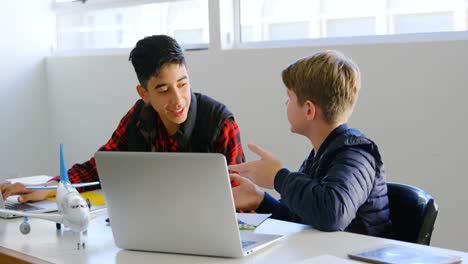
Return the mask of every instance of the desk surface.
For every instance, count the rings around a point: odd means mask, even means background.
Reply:
[[[120,249],[114,244],[111,228],[105,221],[106,216],[102,216],[92,221],[87,232],[84,236],[86,243],[86,250],[76,250],[77,238],[73,232],[66,230],[57,231],[54,223],[47,221],[35,219],[30,219],[31,231],[30,235],[22,235],[19,231],[19,225],[23,218],[5,220],[0,218],[0,245],[9,249],[54,263],[174,263],[292,263],[302,261],[319,255],[332,255],[345,259],[348,253],[364,250],[369,248],[391,243],[400,244],[441,253],[460,256],[464,259],[464,263],[468,263],[468,253],[413,244],[344,232],[321,232],[303,225],[268,219],[258,228],[258,232],[265,233],[289,235],[285,238],[244,258],[234,259],[184,255],[129,251]]]

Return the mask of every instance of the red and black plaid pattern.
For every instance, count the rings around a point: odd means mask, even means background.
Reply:
[[[154,146],[154,151],[157,152],[177,152],[179,151],[178,144],[175,134],[173,135],[175,136],[170,136],[165,128],[160,118],[157,118],[156,123],[156,131],[158,131],[156,140],[153,142]]]
[[[217,144],[215,152],[225,155],[228,164],[238,164],[244,162],[244,156],[240,138],[240,130],[234,119],[230,118],[225,120],[219,136],[217,140]],[[136,103],[121,120],[118,126],[107,143],[100,148],[99,151],[128,151],[128,139],[127,128],[132,116],[135,114]],[[75,164],[68,170],[69,178],[72,183],[99,181],[95,159],[91,159],[81,164]],[[178,152],[178,142],[174,136],[169,136],[161,120],[158,117],[156,124],[156,129],[160,132],[154,143],[155,152]],[[92,186],[86,188],[86,190],[97,188]],[[59,175],[53,179],[59,181]],[[79,191],[84,191],[85,188],[80,188]]]

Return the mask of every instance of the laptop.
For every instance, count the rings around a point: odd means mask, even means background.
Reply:
[[[239,257],[247,255],[280,239],[282,235],[261,234],[254,231],[239,231],[225,156],[220,154],[208,153],[167,153],[133,152],[103,152],[95,153],[98,172],[108,208],[108,212],[116,245],[124,249],[225,257]]]
[[[26,203],[21,203],[17,201],[18,195],[10,196],[5,201],[0,193],[0,208],[5,209],[19,211],[35,213],[41,213],[57,211],[58,209],[57,205],[55,201],[47,200],[40,201],[36,202]],[[6,219],[20,217],[15,215],[3,212],[0,212],[0,218],[8,218]]]

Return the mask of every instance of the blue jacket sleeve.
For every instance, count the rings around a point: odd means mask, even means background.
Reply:
[[[275,219],[288,221],[302,223],[302,220],[296,215],[292,212],[283,204],[267,193],[265,191],[265,196],[258,208],[256,209],[256,213],[270,213],[272,214],[271,218]]]
[[[272,212],[283,216],[287,216],[290,218],[282,220],[296,221],[300,218],[302,223],[310,225],[320,230],[327,231],[333,231],[344,230],[356,216],[357,210],[367,199],[372,189],[375,175],[375,162],[373,158],[369,153],[355,149],[350,148],[338,153],[330,164],[324,177],[320,179],[314,178],[310,175],[302,173],[290,172],[286,169],[279,170],[275,178],[275,188],[281,195],[282,200]]]

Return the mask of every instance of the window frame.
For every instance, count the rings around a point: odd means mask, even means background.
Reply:
[[[349,36],[335,37],[311,38],[284,40],[246,42],[242,42],[240,38],[241,34],[240,30],[241,26],[240,21],[240,0],[231,0],[234,4],[230,11],[235,18],[232,32],[234,41],[230,43],[223,43],[227,37],[221,35],[222,47],[227,47],[233,49],[254,49],[277,48],[302,47],[315,47],[341,45],[360,45],[375,44],[398,43],[410,43],[440,41],[445,41],[468,40],[468,0],[466,0],[465,8],[461,8],[465,10],[467,29],[458,31],[409,33],[403,34],[393,34],[362,36]],[[333,14],[326,18],[335,17]],[[395,11],[388,15],[395,15]],[[321,22],[324,18],[320,17]],[[454,9],[449,10],[454,12]],[[350,18],[355,16],[349,16]]]
[[[191,0],[88,0],[84,3],[80,0],[61,3],[53,2],[53,7],[56,17],[62,14],[82,13],[107,9],[120,8],[159,3],[190,1]],[[130,52],[132,48],[94,48],[80,49],[58,50],[56,46],[53,53],[57,56],[64,56],[95,55],[103,55],[126,54]],[[184,44],[179,45],[185,50],[205,50],[209,49],[211,41],[211,23],[209,17],[209,23],[208,21],[210,38],[208,43]],[[55,45],[57,45],[59,28],[58,22],[56,24],[56,30]],[[208,0],[208,9],[210,9],[210,2],[213,0]]]
[[[208,14],[209,40],[208,44],[188,44],[180,45],[186,50],[210,50],[215,51],[235,49],[256,49],[279,48],[304,47],[326,47],[338,45],[359,45],[376,44],[399,43],[410,43],[440,41],[445,41],[468,40],[468,30],[461,31],[396,34],[361,36],[352,36],[298,39],[266,41],[244,42],[241,41],[240,0],[208,0]],[[57,15],[69,12],[74,12],[134,6],[146,4],[176,1],[185,1],[183,0],[88,0],[84,5],[81,1],[73,2],[53,3],[53,8]],[[58,50],[56,48],[54,54],[60,56],[67,55],[98,55],[121,54],[127,54],[132,48],[105,48],[101,49]],[[464,14],[466,26],[468,29],[468,0],[457,0],[464,1]],[[388,15],[396,15],[394,11]],[[331,15],[327,18],[332,18],[336,16]],[[58,33],[58,24],[56,28]]]

